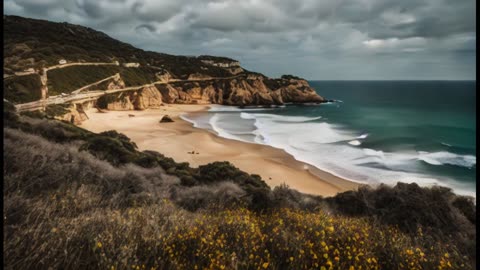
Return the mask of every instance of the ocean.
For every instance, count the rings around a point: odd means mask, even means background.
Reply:
[[[297,159],[339,176],[358,182],[375,185],[379,183],[394,184],[398,182],[415,182],[422,186],[439,185],[451,187],[456,193],[476,197],[476,81],[309,81],[310,85],[324,98],[338,100],[336,102],[313,105],[295,105],[289,104],[275,108],[242,108],[214,105],[208,112],[183,115],[184,119],[193,123],[195,127],[207,129],[223,137],[253,143],[264,144],[283,149]]]

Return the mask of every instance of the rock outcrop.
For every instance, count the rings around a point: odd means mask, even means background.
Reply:
[[[160,121],[158,122],[161,123],[165,123],[174,122],[169,115],[164,115]]]
[[[55,116],[56,119],[65,121],[70,122],[74,124],[79,125],[84,121],[88,119],[88,117],[85,111],[93,106],[93,102],[84,102],[86,103],[72,104],[67,108],[65,109],[69,112],[60,116]]]
[[[110,94],[100,97],[97,104],[100,109],[117,110],[144,110],[150,108],[159,108],[162,104],[162,95],[158,89],[154,86],[148,86],[134,90]]]
[[[135,109],[139,110],[143,110],[149,108],[158,108],[162,103],[162,96],[161,94],[155,86],[148,86],[141,89],[136,96],[134,100],[134,105]]]
[[[118,89],[125,88],[125,83],[122,79],[119,74],[115,74],[117,75],[113,77],[112,80],[109,81],[107,87],[108,90]]]
[[[156,86],[162,95],[163,102],[168,103],[207,103],[242,106],[255,105],[280,105],[286,103],[297,103],[324,102],[324,99],[316,93],[314,89],[309,86],[307,81],[300,79],[289,79],[285,78],[277,79],[272,79],[262,76],[248,75],[250,76],[241,76],[231,79],[215,79],[202,81],[186,82],[175,82],[168,84],[158,84]]]

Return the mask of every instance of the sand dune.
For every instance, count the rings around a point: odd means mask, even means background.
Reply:
[[[109,111],[105,113],[99,113],[96,109],[92,109],[87,112],[89,119],[80,126],[94,132],[100,132],[108,130],[116,130],[130,137],[138,146],[140,150],[155,150],[179,162],[188,162],[194,167],[216,161],[229,161],[237,167],[249,173],[258,174],[272,187],[285,183],[290,187],[305,193],[327,196],[333,195],[339,192],[357,188],[358,184],[338,177],[296,160],[283,150],[263,145],[242,142],[221,138],[208,131],[196,128],[179,117],[181,113],[200,111],[207,109],[206,105],[187,105],[169,104],[157,109],[151,109],[143,111]],[[171,123],[158,123],[164,114],[170,115],[175,122]],[[196,154],[189,154],[193,150]]]

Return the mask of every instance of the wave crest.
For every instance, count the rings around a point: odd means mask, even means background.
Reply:
[[[419,152],[419,156],[418,159],[432,165],[436,165],[436,166],[449,164],[448,165],[460,166],[462,167],[473,168],[476,164],[476,157],[471,155],[460,155],[444,151],[436,152],[431,153],[425,152]]]

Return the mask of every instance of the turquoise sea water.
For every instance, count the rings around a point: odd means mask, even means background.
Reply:
[[[394,184],[398,181],[409,182],[416,182],[422,185],[440,184],[452,187],[456,192],[475,196],[476,178],[476,114],[476,81],[311,81],[310,85],[324,98],[338,100],[338,102],[318,105],[289,105],[271,109],[257,108],[238,108],[215,106],[208,113],[193,115],[186,115],[185,119],[193,122],[195,126],[212,130],[220,136],[255,143],[265,144],[284,149],[297,159],[351,180],[373,184],[380,183]]]

